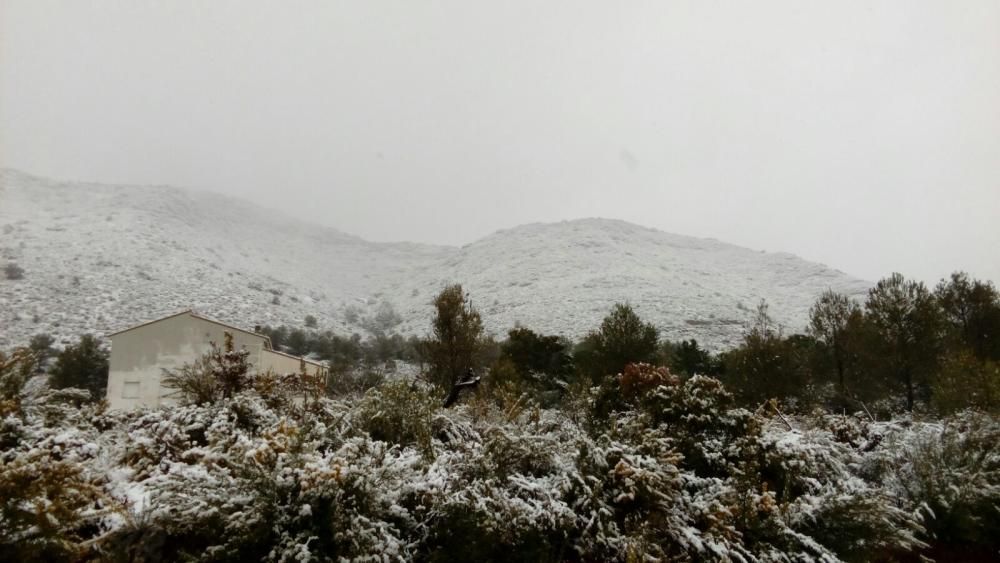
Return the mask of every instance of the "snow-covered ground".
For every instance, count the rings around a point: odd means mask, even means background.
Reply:
[[[768,300],[771,315],[790,332],[804,328],[808,309],[820,292],[830,288],[861,299],[870,284],[833,269],[783,253],[764,253],[712,240],[670,234],[616,220],[592,219],[522,226],[498,232],[460,248],[404,243],[373,243],[332,229],[284,217],[246,202],[211,193],[156,186],[120,186],[57,182],[11,170],[0,171],[0,267],[13,261],[25,270],[23,280],[7,280],[0,272],[0,350],[26,341],[33,333],[48,332],[65,341],[89,331],[100,335],[188,307],[241,326],[288,324],[301,327],[307,314],[318,318],[319,328],[341,333],[363,332],[366,321],[390,305],[403,320],[395,329],[403,334],[425,334],[432,313],[431,300],[446,283],[461,282],[482,314],[488,330],[499,336],[515,324],[576,338],[596,327],[615,302],[628,301],[642,317],[656,324],[669,339],[695,338],[717,349],[737,342],[747,317],[761,298]]]

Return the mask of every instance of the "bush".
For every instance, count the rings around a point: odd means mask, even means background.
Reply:
[[[965,351],[944,357],[941,367],[935,375],[933,388],[932,405],[938,413],[951,414],[969,408],[976,408],[987,412],[1000,413],[1000,362],[978,360],[970,352]]]
[[[245,350],[235,350],[230,332],[224,332],[225,341],[221,349],[215,342],[211,343],[211,350],[202,357],[175,370],[164,370],[162,384],[165,388],[174,389],[179,396],[182,403],[193,404],[210,403],[229,398],[251,386],[252,378],[250,371],[251,365],[248,360],[249,352]]]
[[[883,447],[873,454],[875,477],[884,479],[891,494],[912,510],[922,512],[927,530],[926,540],[943,554],[951,553],[950,557],[968,556],[966,549],[995,554],[1000,548],[1000,425],[995,418],[973,412],[964,412],[938,423],[919,423],[910,429],[891,427],[882,443]]]
[[[25,273],[24,269],[15,263],[9,263],[4,267],[4,271],[6,279],[14,281],[23,279]]]
[[[432,419],[440,404],[440,399],[420,388],[404,382],[395,382],[370,390],[364,397],[357,412],[356,424],[374,439],[403,446],[414,446],[424,455],[429,457],[433,455],[432,433]]]
[[[23,389],[28,379],[35,371],[36,357],[27,347],[16,350],[8,356],[0,351],[0,418],[20,410]]]

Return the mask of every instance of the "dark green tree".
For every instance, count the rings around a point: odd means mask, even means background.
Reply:
[[[44,371],[47,361],[54,355],[55,351],[53,347],[55,340],[50,334],[38,334],[32,337],[29,342],[29,348],[35,356],[37,364],[36,368],[38,372]]]
[[[80,341],[75,345],[69,346],[58,354],[55,364],[49,374],[50,385],[55,388],[74,387],[89,390],[93,400],[100,400],[105,397],[109,370],[109,353],[94,336],[88,334],[81,337]]]
[[[510,362],[522,380],[564,379],[574,370],[568,343],[558,336],[538,334],[528,328],[516,328],[509,331],[507,340],[500,345],[500,358]]]
[[[290,354],[298,356],[302,356],[307,354],[311,351],[309,344],[309,337],[307,333],[301,329],[295,328],[290,331],[286,339],[284,340],[283,345]]]
[[[991,283],[972,279],[964,272],[955,272],[948,281],[942,280],[935,289],[935,296],[942,310],[947,326],[952,346],[960,346],[966,348],[980,360],[1000,360],[1000,294]]]
[[[934,297],[921,282],[907,280],[900,274],[894,273],[880,281],[870,290],[865,306],[866,316],[874,329],[874,334],[884,351],[881,357],[882,375],[900,386],[905,393],[907,409],[912,411],[919,393],[929,394],[928,383],[937,366],[942,340],[942,314]]]
[[[827,289],[819,298],[810,310],[810,323],[809,330],[812,336],[823,345],[820,349],[827,355],[834,367],[839,393],[843,396],[847,394],[846,371],[849,363],[848,336],[848,330],[853,316],[860,315],[860,306],[845,295]]]
[[[716,370],[710,353],[699,346],[698,342],[694,339],[682,341],[675,345],[672,352],[669,365],[672,371],[690,376],[697,374],[706,375],[715,375]]]
[[[725,379],[740,399],[748,406],[755,406],[770,398],[804,397],[809,383],[809,376],[804,352],[811,344],[811,340],[803,341],[803,337],[783,338],[781,331],[769,314],[767,302],[761,300],[754,315],[745,327],[742,345],[726,355]]]
[[[447,389],[461,381],[469,369],[480,368],[482,359],[480,353],[483,342],[483,327],[480,315],[470,302],[459,283],[447,287],[434,299],[436,313],[432,323],[432,336],[427,342],[427,356],[430,366],[430,378],[436,384]]]
[[[615,305],[609,315],[604,318],[599,329],[585,337],[578,347],[577,360],[584,372],[595,380],[621,372],[626,364],[640,362],[652,363],[657,356],[659,336],[658,330],[654,325],[643,322],[629,305],[620,303]]]

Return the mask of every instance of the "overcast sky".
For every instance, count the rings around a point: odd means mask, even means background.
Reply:
[[[894,270],[932,283],[956,268],[1000,282],[1000,1],[735,2],[457,1],[340,2],[0,0],[0,164],[44,176],[116,183],[171,184],[236,194],[369,239],[461,244],[518,224],[596,216],[618,218],[678,234],[711,237],[757,249],[788,251],[874,281]]]

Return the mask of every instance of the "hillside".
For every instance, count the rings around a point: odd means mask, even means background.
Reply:
[[[501,231],[460,248],[404,243],[372,243],[327,227],[302,223],[239,200],[211,193],[156,186],[117,186],[53,181],[6,169],[0,175],[0,266],[14,261],[24,270],[23,280],[0,279],[0,349],[26,341],[33,333],[49,332],[64,340],[86,332],[102,334],[188,307],[242,326],[277,324],[301,325],[306,314],[317,316],[320,328],[340,333],[363,332],[377,314],[393,309],[402,320],[394,329],[407,334],[426,333],[434,295],[447,283],[462,282],[491,332],[500,335],[517,323],[548,333],[577,337],[594,328],[615,301],[627,301],[671,338],[695,338],[717,348],[737,341],[746,318],[760,298],[768,299],[771,314],[789,330],[801,330],[815,297],[827,287],[860,297],[870,284],[832,269],[787,254],[759,252],[712,240],[675,235],[614,220],[594,219],[527,225]]]

